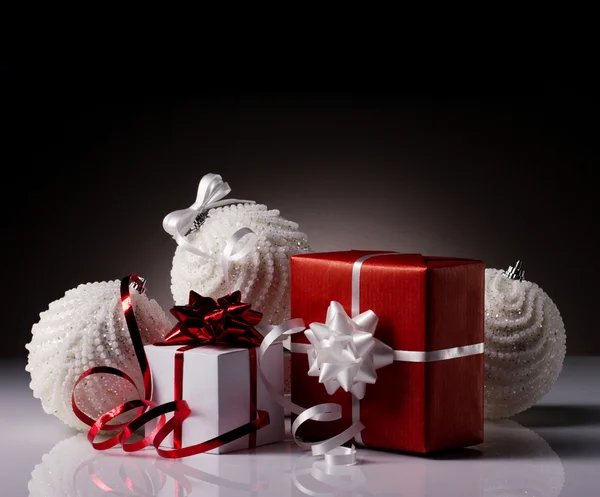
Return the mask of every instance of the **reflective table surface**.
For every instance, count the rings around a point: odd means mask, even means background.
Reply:
[[[600,495],[600,357],[568,357],[559,380],[539,404],[511,419],[486,423],[484,444],[437,455],[418,456],[358,448],[358,464],[351,466],[326,468],[321,460],[298,448],[291,440],[240,452],[220,455],[202,454],[178,460],[162,459],[152,450],[126,454],[119,449],[95,452],[83,434],[79,434],[43,412],[39,401],[32,396],[23,363],[0,362],[0,495],[4,497],[107,496],[278,496],[433,496],[437,497],[502,496],[540,497]]]

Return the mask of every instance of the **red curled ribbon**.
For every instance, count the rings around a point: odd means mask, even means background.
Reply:
[[[125,452],[135,452],[152,444],[159,456],[166,458],[181,458],[209,451],[244,436],[252,434],[270,423],[268,411],[256,409],[256,417],[248,423],[207,441],[191,446],[165,450],[159,446],[170,433],[180,429],[183,422],[191,413],[188,403],[183,398],[159,405],[151,401],[152,379],[143,343],[135,317],[130,292],[130,284],[143,294],[146,281],[134,274],[121,279],[121,299],[124,315],[144,382],[144,395],[140,392],[132,379],[121,370],[107,366],[92,367],[84,372],[75,383],[72,394],[72,407],[76,416],[90,427],[87,438],[95,449],[104,450],[120,444]],[[263,337],[253,326],[260,321],[261,314],[251,310],[249,304],[240,303],[240,292],[236,292],[215,301],[191,292],[189,306],[176,306],[172,312],[177,318],[179,312],[183,320],[168,334],[175,342],[162,342],[155,345],[172,345],[179,344],[191,346],[221,343],[237,346],[255,347]],[[134,386],[140,398],[125,402],[103,414],[95,420],[86,415],[77,405],[74,394],[79,383],[92,374],[112,374],[124,379]],[[141,440],[127,443],[132,434],[151,420],[161,417],[156,428]],[[133,410],[138,411],[133,420],[126,423],[108,424],[120,415]],[[102,430],[119,430],[117,434],[99,443],[94,440]],[[174,413],[167,422],[165,414]],[[200,317],[205,309],[204,319]],[[183,337],[188,341],[182,343]]]

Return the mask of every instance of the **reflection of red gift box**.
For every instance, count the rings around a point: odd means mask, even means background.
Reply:
[[[377,370],[377,381],[367,386],[365,397],[359,403],[341,388],[329,396],[317,377],[307,375],[308,361],[305,353],[293,352],[292,357],[292,401],[304,407],[330,402],[342,405],[343,416],[341,420],[330,422],[307,421],[299,429],[297,435],[308,441],[320,440],[337,434],[359,418],[365,426],[360,435],[363,444],[370,447],[420,453],[474,445],[483,442],[483,356],[484,324],[484,262],[476,260],[364,251],[347,251],[296,255],[291,258],[291,317],[303,318],[307,325],[313,322],[324,323],[327,309],[331,301],[338,301],[350,316],[371,309],[380,319],[374,336],[395,350],[396,361]],[[292,336],[292,345],[309,343],[303,333]]]

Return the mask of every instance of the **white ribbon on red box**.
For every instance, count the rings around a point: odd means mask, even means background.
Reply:
[[[374,338],[370,347],[357,345],[368,342],[364,333],[373,335],[378,318],[371,309],[360,314],[360,287],[361,269],[364,262],[372,257],[398,255],[397,251],[363,255],[355,261],[352,268],[352,298],[351,303],[352,321],[347,315],[342,306],[333,300],[328,308],[326,324],[313,323],[305,333],[311,344],[292,343],[290,348],[291,352],[307,354],[309,359],[309,375],[319,375],[319,381],[324,384],[330,395],[338,389],[333,380],[346,391],[352,392],[352,414],[353,426],[360,421],[360,400],[364,397],[366,384],[374,384],[376,379],[375,369],[382,367],[395,361],[414,362],[428,362],[453,359],[484,353],[484,342],[469,345],[429,351],[392,350],[389,346]],[[364,445],[359,431],[354,438],[357,443]],[[325,328],[329,328],[330,334],[326,333]],[[335,326],[334,322],[344,324]],[[349,324],[345,319],[355,324]]]

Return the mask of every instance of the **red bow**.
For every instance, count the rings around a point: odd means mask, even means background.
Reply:
[[[188,305],[175,306],[170,310],[179,322],[166,336],[164,342],[155,345],[189,345],[194,346],[214,344],[241,347],[252,347],[260,345],[264,337],[253,327],[262,320],[262,313],[251,309],[251,304],[241,303],[241,292],[237,291],[216,300],[202,296],[191,290]]]

